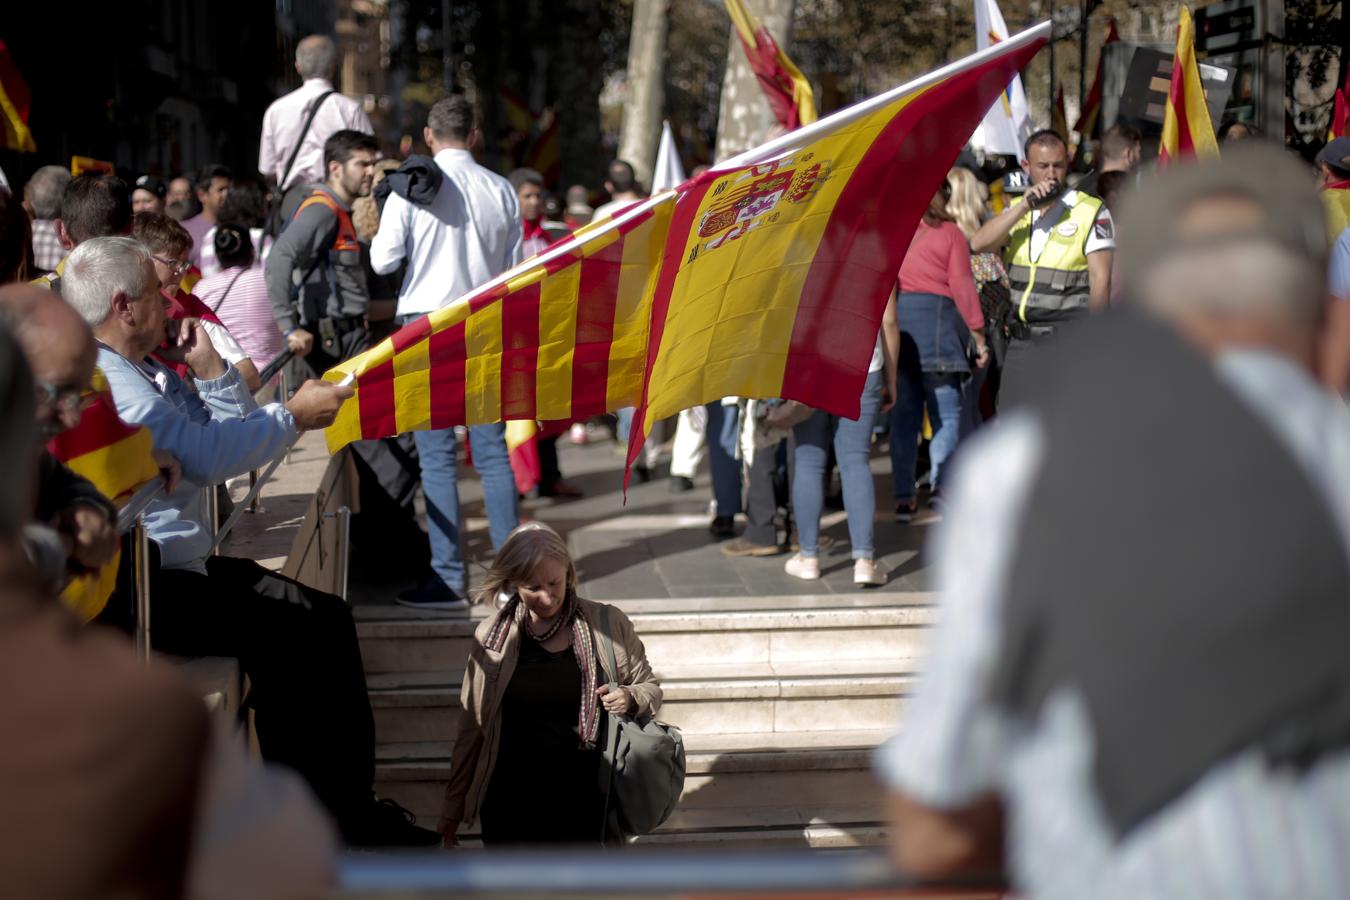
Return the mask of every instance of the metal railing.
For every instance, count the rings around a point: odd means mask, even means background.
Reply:
[[[805,849],[721,851],[631,848],[626,850],[510,851],[461,850],[419,854],[348,854],[340,860],[336,892],[331,895],[345,900],[417,897],[625,896],[629,897],[708,896],[772,897],[808,893],[814,897],[913,896],[952,898],[998,895],[1005,887],[997,876],[938,882],[920,882],[901,875],[881,850],[810,851]]]

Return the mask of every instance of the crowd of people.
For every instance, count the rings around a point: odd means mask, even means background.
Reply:
[[[1118,125],[1103,136],[1097,170],[1074,173],[1065,137],[1046,129],[1026,139],[1022,196],[992,196],[977,165],[953,167],[921,217],[875,336],[857,420],[776,398],[721,398],[676,420],[670,490],[688,492],[702,457],[712,470],[712,533],[729,556],[785,556],[789,576],[817,580],[829,542],[819,528],[836,467],[857,586],[884,586],[872,456],[887,441],[896,522],[913,523],[925,507],[944,518],[934,549],[946,609],[904,731],[879,757],[892,796],[897,854],[912,873],[951,875],[1009,859],[1015,879],[1037,896],[1180,895],[1221,884],[1229,894],[1296,866],[1310,897],[1340,894],[1338,835],[1350,832],[1350,669],[1338,644],[1350,567],[1350,417],[1338,395],[1350,371],[1350,138],[1331,141],[1319,157],[1321,202],[1312,172],[1244,126],[1224,129],[1224,160],[1148,171],[1138,131]],[[430,568],[400,604],[463,613],[471,604],[457,478],[465,438],[482,484],[495,561],[474,599],[493,609],[474,634],[443,814],[434,832],[373,791],[375,728],[351,609],[339,598],[214,549],[202,491],[266,464],[305,430],[327,427],[352,389],[313,378],[578,229],[643,199],[632,165],[612,162],[599,207],[583,185],[554,197],[537,171],[492,172],[474,158],[480,136],[474,103],[456,94],[431,105],[422,137],[430,153],[386,162],[360,104],[333,90],[334,44],[312,36],[296,52],[302,87],[276,101],[262,123],[258,176],[209,165],[189,179],[36,170],[18,202],[0,194],[0,456],[12,474],[0,503],[0,661],[11,683],[45,684],[43,697],[0,691],[0,716],[35,743],[0,750],[0,864],[40,896],[281,896],[323,887],[337,840],[359,847],[454,845],[463,824],[478,821],[485,844],[604,842],[617,838],[595,776],[607,717],[657,714],[663,694],[629,619],[576,595],[576,569],[559,535],[522,517],[502,423],[438,429],[356,446],[368,471],[421,483]],[[97,370],[122,421],[149,431],[164,491],[147,510],[154,649],[178,657],[235,657],[246,675],[262,767],[166,664],[138,665],[125,639],[133,624],[133,588],[126,577],[90,625],[79,628],[54,600],[65,580],[104,568],[118,555],[117,508],[39,445],[75,427]],[[538,495],[577,496],[558,468],[557,439],[588,440],[586,423],[544,423]],[[1297,864],[1273,842],[1246,841],[1244,820],[1270,814],[1299,836]],[[68,784],[44,760],[121,759]],[[311,376],[281,396],[273,376],[285,364]],[[650,479],[659,447],[651,443],[637,470]],[[632,412],[619,410],[610,425],[623,437]],[[51,727],[53,707],[80,728]]]

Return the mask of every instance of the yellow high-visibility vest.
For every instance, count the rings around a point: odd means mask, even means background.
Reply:
[[[1064,212],[1051,230],[1038,259],[1031,260],[1032,216],[1029,210],[1011,230],[1005,256],[1017,317],[1027,323],[1060,321],[1086,312],[1089,306],[1090,286],[1086,246],[1102,203],[1101,199],[1079,191],[1074,198],[1073,206]]]

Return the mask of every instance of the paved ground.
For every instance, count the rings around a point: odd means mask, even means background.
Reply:
[[[664,456],[651,483],[634,483],[624,504],[621,487],[622,463],[617,446],[608,439],[582,446],[572,445],[565,436],[559,443],[562,469],[568,479],[586,492],[581,499],[557,502],[546,499],[522,501],[521,516],[547,522],[567,537],[578,566],[582,595],[596,599],[660,598],[855,593],[845,512],[826,510],[821,532],[834,539],[834,545],[822,555],[823,578],[807,583],[784,574],[786,555],[764,558],[728,558],[708,532],[711,490],[705,464],[690,492],[670,494]],[[293,458],[264,493],[264,514],[246,517],[226,547],[226,553],[276,561],[283,558],[323,467],[326,454],[319,435],[306,435]],[[927,572],[920,552],[932,522],[925,516],[909,527],[893,523],[889,457],[874,451],[872,464],[877,494],[874,541],[879,557],[892,572],[890,581],[880,592],[928,590]],[[417,576],[357,551],[352,574],[352,597],[357,603],[389,602],[398,590],[415,582]],[[478,582],[490,556],[480,483],[471,469],[464,469],[460,481],[461,500],[467,520],[467,553],[471,563],[471,582]]]

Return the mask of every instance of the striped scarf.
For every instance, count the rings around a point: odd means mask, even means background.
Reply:
[[[527,624],[527,609],[517,594],[498,612],[485,640],[486,649],[501,653],[512,624],[524,634],[540,644],[547,642],[565,625],[570,625],[572,632],[572,645],[581,673],[581,692],[578,716],[578,732],[585,749],[593,749],[597,743],[600,707],[596,694],[599,676],[591,631],[580,611],[575,593],[569,590],[563,609],[555,616],[546,632],[539,635],[532,634]]]

